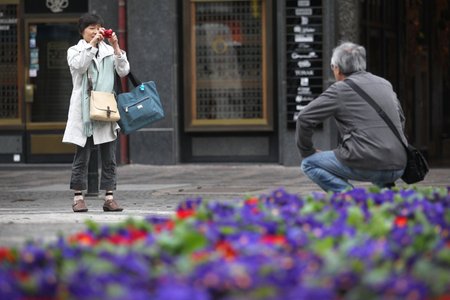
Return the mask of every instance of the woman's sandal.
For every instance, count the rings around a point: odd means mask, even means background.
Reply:
[[[84,200],[82,198],[81,200],[77,200],[72,206],[74,212],[87,212],[88,210],[87,206],[86,205]]]
[[[123,208],[119,207],[118,203],[113,199],[108,199],[110,200],[105,200],[103,207],[103,210],[106,212],[119,212],[123,211]]]

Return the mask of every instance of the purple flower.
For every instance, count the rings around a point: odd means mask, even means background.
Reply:
[[[278,299],[294,300],[298,300],[302,299],[307,300],[311,299],[318,300],[330,300],[337,299],[335,292],[331,288],[319,286],[298,286],[290,291],[285,298],[280,298]]]
[[[407,299],[405,300],[414,299],[427,299],[428,291],[427,286],[423,283],[411,277],[407,276],[397,276],[395,275],[387,279],[375,289],[380,297],[384,298],[395,299]]]
[[[0,266],[0,295],[2,299],[9,299],[13,300],[20,299],[22,295],[19,283],[15,278],[13,270]]]
[[[380,205],[387,203],[392,203],[395,195],[394,191],[390,190],[383,191],[385,192],[371,194],[371,196],[373,199],[375,203],[375,204]]]
[[[147,299],[162,300],[167,300],[171,299],[178,300],[207,300],[211,299],[206,291],[187,284],[180,283],[175,280],[173,280],[165,284],[159,285],[154,296]]]
[[[434,189],[385,190],[375,193],[360,189],[334,194],[315,193],[303,199],[280,188],[267,195],[249,198],[239,203],[204,202],[199,198],[185,200],[177,209],[191,213],[186,219],[175,216],[170,218],[150,216],[143,220],[132,220],[113,226],[90,223],[87,230],[66,239],[62,236],[53,244],[28,243],[16,251],[4,249],[0,253],[0,297],[11,299],[37,298],[104,299],[195,299],[206,300],[345,299],[430,299],[449,291],[445,286],[450,240],[450,221],[448,217],[450,198],[450,188],[446,191]]]
[[[208,204],[208,208],[213,214],[214,219],[216,220],[225,219],[225,220],[233,218],[235,215],[236,210],[234,206],[230,204],[217,202],[213,202]]]

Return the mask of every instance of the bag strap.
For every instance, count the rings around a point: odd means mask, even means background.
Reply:
[[[141,82],[136,76],[134,76],[130,69],[130,71],[126,76],[131,82],[135,88],[136,86],[137,88],[137,86],[142,84],[142,80]],[[119,78],[120,79],[120,78],[117,73],[116,71],[117,78],[118,76]],[[120,80],[118,81],[120,82]],[[123,90],[122,88],[121,90]]]
[[[143,83],[134,75],[130,71],[125,77],[129,79],[133,85],[135,88]],[[122,88],[121,80],[120,76],[119,76],[116,71],[115,78],[115,84],[118,88],[118,90],[116,92],[120,93],[124,91],[123,86]]]
[[[402,139],[398,131],[393,123],[380,106],[363,90],[355,83],[351,80],[351,79],[347,78],[343,81],[346,83],[357,93],[372,106],[379,115],[385,122],[399,140],[405,149],[409,149]]]
[[[87,91],[89,96],[94,89],[93,86],[93,82],[89,72],[89,68],[88,67],[87,74],[87,82],[88,86]]]
[[[142,82],[133,75],[131,71],[130,71],[127,76],[128,78],[132,83],[134,87],[138,87],[137,86],[142,84]]]

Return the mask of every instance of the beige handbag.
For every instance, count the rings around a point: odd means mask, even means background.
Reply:
[[[88,71],[88,90],[90,94],[90,120],[105,121],[114,122],[120,120],[119,110],[118,112],[116,97],[115,94],[111,93],[98,91],[94,91],[91,77]]]
[[[90,119],[100,121],[112,121],[110,122],[118,121],[120,118],[119,112],[117,106],[117,102],[115,96],[115,94],[106,92],[95,91],[91,91],[90,98]]]

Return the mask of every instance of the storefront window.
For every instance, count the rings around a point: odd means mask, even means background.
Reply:
[[[266,5],[264,1],[191,1],[190,48],[188,75],[186,84],[190,86],[186,130],[231,129],[246,129],[250,127],[257,129],[270,129],[267,76],[267,26],[265,22]]]
[[[11,5],[0,5],[0,120],[15,119],[19,118],[19,114],[18,77],[18,61],[19,57],[17,16],[17,5]]]

